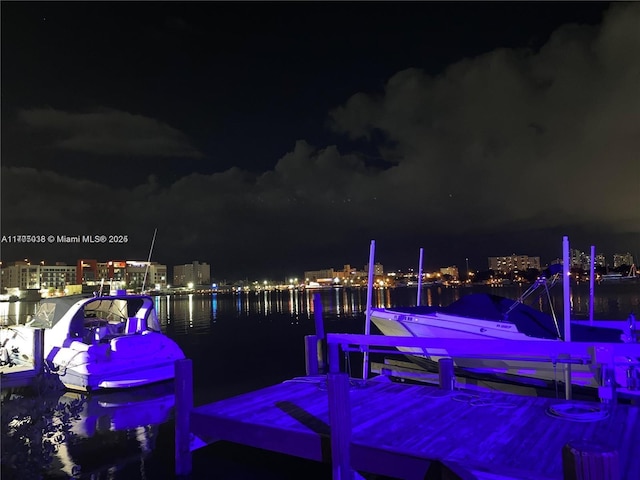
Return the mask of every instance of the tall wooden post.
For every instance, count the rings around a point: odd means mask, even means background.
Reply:
[[[176,475],[190,475],[192,468],[192,457],[190,445],[190,439],[191,435],[190,426],[190,415],[193,408],[193,392],[192,361],[188,358],[175,361],[175,469]]]
[[[328,355],[329,373],[336,373],[340,372],[340,365],[339,361],[340,351],[340,345],[336,343],[331,343],[327,340],[328,350]]]
[[[314,318],[315,324],[316,336],[321,340],[325,340],[324,325],[322,313],[322,304],[321,297],[320,293],[316,292],[313,296]]]
[[[305,338],[305,361],[306,375],[309,376],[318,375],[319,371],[318,358],[318,337],[315,335],[306,335]]]
[[[322,302],[320,293],[316,292],[313,296],[314,316],[316,334],[318,346],[317,345],[318,368],[318,373],[323,374],[327,372],[327,351],[325,333],[324,329],[323,310]]]
[[[331,446],[332,464],[332,476],[333,480],[353,480],[354,474],[350,464],[351,419],[351,410],[349,394],[350,385],[348,373],[328,373],[328,393]]]

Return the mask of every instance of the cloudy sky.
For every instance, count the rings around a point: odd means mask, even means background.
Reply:
[[[640,3],[558,2],[281,2],[66,2],[2,2],[1,59],[2,124],[1,259],[6,262],[22,259],[75,262],[76,258],[147,259],[154,229],[158,229],[152,259],[171,266],[196,260],[209,262],[215,278],[254,278],[302,275],[303,271],[351,264],[361,268],[368,260],[370,240],[376,240],[376,257],[388,270],[415,267],[422,246],[427,269],[470,262],[471,268],[487,269],[487,257],[514,253],[540,256],[543,263],[562,255],[562,236],[568,234],[572,247],[588,251],[592,244],[609,257],[615,252],[640,254]],[[127,235],[127,244],[17,244],[12,235]]]

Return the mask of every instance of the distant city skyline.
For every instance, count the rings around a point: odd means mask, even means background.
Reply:
[[[271,272],[264,272],[254,275],[225,275],[217,274],[214,266],[206,260],[199,259],[175,265],[156,260],[150,260],[154,264],[164,266],[171,271],[163,270],[157,274],[166,276],[166,283],[173,283],[176,275],[186,276],[191,279],[201,277],[207,277],[207,282],[227,280],[232,282],[245,279],[253,281],[272,280],[282,280],[286,283],[291,278],[303,279],[306,271],[317,270],[330,270],[341,271],[345,265],[349,265],[358,270],[367,270],[369,261],[360,265],[353,263],[345,262],[338,265],[325,265],[320,268],[303,268],[283,274],[275,274]],[[514,256],[511,254],[486,257],[481,265],[472,263],[470,256],[468,265],[466,257],[463,264],[455,264],[432,266],[423,265],[423,271],[428,272],[438,272],[443,269],[455,267],[462,277],[466,277],[468,272],[482,272],[490,270],[492,259],[497,259]],[[43,265],[63,265],[75,267],[80,260],[95,260],[99,263],[104,264],[111,262],[132,261],[146,262],[148,260],[134,259],[89,259],[84,257],[71,261],[44,261]],[[570,255],[573,266],[589,267],[585,262],[591,252],[571,248]],[[610,255],[611,262],[605,260],[605,266],[612,268],[617,268],[622,265],[631,266],[631,264],[623,263],[615,265],[616,257],[631,260],[633,264],[638,260],[629,252],[617,252]],[[392,265],[386,265],[378,260],[374,262],[381,265],[385,273],[396,272],[408,273],[418,269],[418,260],[416,256],[416,264],[398,268]],[[540,256],[526,255],[516,253],[515,256],[528,257],[534,261],[530,268],[543,269],[556,260],[561,260],[561,256],[544,261],[540,260]],[[8,262],[3,261],[1,267],[5,268],[12,264],[20,264],[30,262],[29,257]],[[145,269],[138,268],[138,277],[142,278]],[[41,264],[42,260],[33,262],[34,265]],[[596,252],[596,256],[608,257]],[[180,273],[176,273],[176,268],[181,268]],[[500,270],[497,266],[493,270]]]

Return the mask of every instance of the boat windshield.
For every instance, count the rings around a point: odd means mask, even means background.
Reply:
[[[124,322],[130,316],[134,316],[139,308],[134,308],[130,308],[127,301],[118,299],[96,299],[96,300],[86,304],[84,307],[84,318],[89,319],[93,318],[98,319],[105,320],[110,323]],[[133,312],[129,315],[129,310],[133,310]]]
[[[86,297],[75,295],[71,296],[54,298],[49,298],[41,300],[37,308],[32,320],[27,323],[30,326],[34,328],[44,328],[48,329],[54,326],[74,304]]]
[[[83,324],[91,324],[93,320],[115,325],[124,325],[129,317],[136,317],[144,319],[148,329],[160,332],[161,328],[155,312],[152,299],[142,296],[114,297],[88,297],[69,296],[41,300],[33,319],[27,325],[36,328],[51,328],[80,300],[85,301],[79,312],[78,318],[83,319]]]
[[[84,307],[84,313],[85,323],[89,322],[93,319],[105,321],[113,325],[124,325],[130,317],[135,317],[145,319],[148,330],[160,331],[160,326],[151,299],[143,296],[128,296],[124,298],[106,297],[100,297],[87,303]]]

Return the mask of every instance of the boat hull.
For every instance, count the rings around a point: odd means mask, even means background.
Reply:
[[[60,380],[67,388],[84,391],[94,391],[100,389],[116,389],[137,387],[173,379],[175,361],[185,357],[175,342],[160,333],[146,332],[141,335],[124,335],[95,344],[89,345],[76,341],[71,342],[65,347],[52,350],[48,357],[48,361],[51,371],[57,374]]]
[[[108,372],[87,372],[83,366],[72,368],[68,368],[64,373],[57,375],[61,382],[66,388],[72,390],[89,392],[110,389],[125,389],[139,387],[149,385],[174,379],[174,361],[163,364],[156,364],[149,366],[142,372],[138,369],[124,368],[119,369],[112,366]]]
[[[506,322],[459,317],[434,313],[430,315],[413,315],[395,312],[383,309],[373,309],[371,315],[371,322],[386,336],[402,336],[424,338],[461,339],[484,341],[499,340],[523,340],[545,342],[555,342],[559,340],[544,339],[529,337],[519,332],[515,326]],[[488,376],[515,383],[545,387],[551,387],[555,382],[564,380],[564,364],[557,364],[528,357],[516,358],[507,360],[496,358],[468,358],[452,356],[455,366],[475,375]],[[425,367],[428,362],[421,362],[420,358],[435,362],[444,357],[451,357],[446,349],[432,348],[396,347],[401,351],[410,355],[411,360]],[[571,366],[571,383],[583,387],[598,387],[599,372],[593,370],[589,365],[576,364]]]

